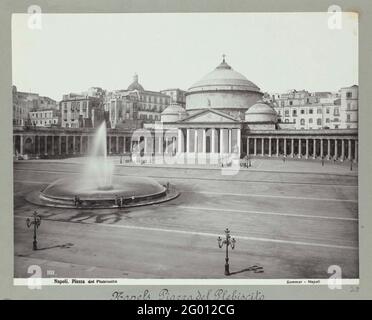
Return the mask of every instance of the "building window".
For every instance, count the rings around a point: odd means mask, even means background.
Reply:
[[[302,108],[300,112],[302,113],[300,114],[305,114],[305,110],[303,109]]]
[[[330,121],[330,119],[328,118],[326,118],[326,123],[329,123]]]
[[[336,107],[334,109],[334,114],[335,116],[339,116],[339,109],[340,108]]]
[[[347,103],[347,110],[350,110],[351,108],[351,103]]]
[[[297,111],[295,108],[292,112],[292,116],[295,117],[297,116]]]
[[[334,122],[339,122],[339,119],[338,118],[334,118]]]
[[[313,114],[313,109],[309,109],[309,114]]]
[[[290,121],[287,119],[285,119],[285,123],[288,123]]]
[[[321,114],[322,113],[322,109],[320,108],[318,108],[317,111],[318,114]]]
[[[293,101],[289,101],[289,105],[293,105]]]
[[[309,120],[309,123],[313,123],[313,119],[311,117]]]
[[[347,92],[346,95],[347,98],[351,98],[352,96],[352,92]]]
[[[340,127],[337,125],[335,125],[335,129],[338,129]]]
[[[351,115],[349,114],[347,114],[347,122],[350,122],[351,120]]]
[[[326,108],[326,113],[329,114],[330,112],[330,108]]]
[[[285,110],[285,117],[288,117],[289,115],[289,110]]]
[[[301,125],[305,125],[305,119],[301,119],[300,123]]]

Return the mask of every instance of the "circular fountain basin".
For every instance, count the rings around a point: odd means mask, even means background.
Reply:
[[[146,177],[118,176],[114,176],[110,186],[102,187],[97,187],[94,180],[84,179],[77,177],[68,177],[57,180],[49,185],[41,191],[33,194],[28,197],[29,201],[40,205],[69,208],[100,208],[129,207],[153,204],[170,200],[180,195],[174,188],[168,188],[162,185],[154,179]]]

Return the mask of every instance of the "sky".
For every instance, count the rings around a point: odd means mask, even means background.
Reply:
[[[42,14],[41,19],[41,29],[28,28],[29,15],[25,14],[13,14],[12,19],[12,81],[19,91],[35,92],[59,101],[63,94],[72,92],[79,93],[93,86],[101,87],[108,90],[126,89],[133,79],[133,75],[137,72],[141,85],[148,90],[157,91],[168,88],[180,88],[185,90],[221,63],[223,53],[230,66],[260,87],[263,92],[285,92],[291,89],[314,91],[337,91],[342,87],[358,84],[358,24],[357,15],[343,13],[341,29],[329,29],[328,24],[329,14],[325,13],[193,13],[131,14]]]

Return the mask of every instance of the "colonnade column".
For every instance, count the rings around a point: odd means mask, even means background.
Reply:
[[[62,148],[61,141],[62,143],[61,139],[61,135],[59,135],[58,138],[59,142],[58,147],[58,154],[61,155],[62,153]]]
[[[262,136],[261,141],[261,155],[264,156],[264,139]]]
[[[329,160],[331,156],[330,149],[330,139],[327,139],[327,156],[328,160]]]
[[[323,139],[320,139],[320,155],[322,158],[324,154],[323,147],[324,142]]]
[[[247,146],[247,150],[246,154],[249,155],[249,144],[250,140],[249,142],[249,137],[247,137],[247,143],[246,141]]]
[[[313,159],[317,158],[316,157],[316,139],[313,139]]]
[[[73,139],[73,154],[77,153],[76,152],[76,137],[74,134]]]
[[[51,155],[54,155],[54,137],[52,134],[51,139]]]
[[[287,153],[287,140],[288,139],[284,138],[284,154],[286,157]]]
[[[45,135],[44,138],[44,153],[46,156],[48,152],[47,143],[47,135]]]
[[[291,142],[291,156],[293,159],[294,155],[294,140],[292,137]]]
[[[341,150],[341,161],[343,161],[345,157],[345,146],[344,139],[342,139]]]
[[[276,156],[279,157],[279,138],[276,138]]]
[[[115,149],[116,153],[119,153],[119,138],[120,137],[116,136],[116,151]]]
[[[68,155],[69,148],[68,143],[68,137],[70,136],[66,135],[65,138],[65,147],[66,155]]]
[[[257,154],[257,138],[254,138],[254,156],[258,155]]]
[[[334,158],[337,159],[338,157],[338,146],[337,139],[335,139],[335,143],[334,154]]]
[[[298,139],[298,158],[301,158],[302,154],[302,152],[301,139]]]
[[[80,138],[80,143],[79,147],[80,147],[79,153],[82,154],[83,154],[83,135],[81,135]]]
[[[20,153],[22,156],[23,152],[23,135],[18,136],[20,137]]]
[[[348,142],[348,160],[351,160],[351,139],[349,139]]]
[[[307,137],[306,139],[306,159],[308,159],[309,153],[309,141]]]
[[[354,158],[356,163],[358,160],[358,142],[359,141],[355,140],[355,152],[354,150],[355,155]]]
[[[272,143],[272,139],[273,138],[269,137],[269,155],[271,158],[272,154],[272,149],[271,151]]]

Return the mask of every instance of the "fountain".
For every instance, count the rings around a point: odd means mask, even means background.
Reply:
[[[26,199],[35,204],[54,207],[75,208],[104,208],[127,207],[139,206],[159,203],[170,200],[180,195],[175,189],[161,184],[151,178],[146,177],[114,175],[114,162],[107,157],[107,146],[106,139],[107,135],[105,122],[103,122],[98,129],[94,137],[92,148],[86,164],[81,172],[77,176],[62,178],[55,181],[40,191],[31,193]]]

